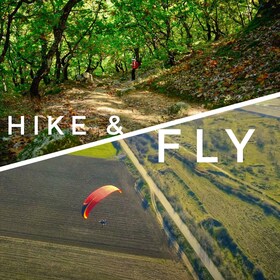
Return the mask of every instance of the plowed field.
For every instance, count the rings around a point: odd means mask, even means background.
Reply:
[[[0,173],[0,225],[1,245],[0,249],[1,269],[0,275],[6,279],[11,277],[11,272],[15,273],[12,279],[63,279],[174,279],[188,279],[188,276],[168,246],[166,238],[149,210],[144,210],[141,205],[141,200],[133,190],[134,180],[123,164],[117,161],[71,156],[64,156]],[[105,184],[112,184],[122,189],[122,194],[114,193],[101,202],[91,213],[88,220],[84,220],[81,215],[82,202],[91,191]],[[107,219],[108,223],[105,227],[98,223],[100,219]],[[74,274],[73,267],[78,268]],[[82,270],[82,275],[76,272]]]

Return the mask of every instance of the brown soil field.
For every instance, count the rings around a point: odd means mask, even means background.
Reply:
[[[154,266],[158,267],[157,278],[171,279],[169,271],[171,266],[174,279],[189,279],[175,255],[168,246],[166,238],[162,230],[149,210],[144,210],[141,205],[141,200],[133,189],[134,180],[123,163],[117,161],[73,156],[64,156],[53,159],[7,171],[0,174],[0,223],[1,249],[0,253],[1,267],[1,273],[9,273],[13,270],[16,275],[13,279],[135,279],[145,279],[131,276],[136,271],[153,275]],[[105,184],[112,184],[122,189],[122,194],[114,193],[98,204],[91,213],[87,221],[81,217],[81,209],[83,201],[91,191]],[[97,274],[94,278],[72,276],[73,264],[82,269],[84,263],[90,275]],[[121,264],[120,257],[123,257],[122,277],[116,272],[121,270],[116,268]],[[99,219],[107,219],[108,225],[101,227]],[[101,272],[94,264],[102,263]],[[52,260],[52,264],[48,265],[46,258]],[[28,277],[33,275],[33,270],[37,278]],[[89,267],[87,260],[93,263]],[[150,275],[147,279],[156,279]],[[41,265],[37,272],[36,265]],[[108,262],[108,271],[105,270]],[[9,275],[4,274],[7,280]],[[172,264],[175,260],[176,265]]]
[[[26,239],[21,239],[6,237],[0,237],[0,258],[1,264],[0,279],[11,279],[15,280],[20,279],[36,280],[41,279],[68,279],[123,280],[129,279],[140,280],[147,279],[152,280],[161,279],[165,280],[180,279],[192,279],[185,276],[187,275],[181,264],[169,259],[163,259],[106,251],[73,246],[64,245]]]

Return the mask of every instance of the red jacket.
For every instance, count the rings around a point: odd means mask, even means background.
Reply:
[[[139,67],[139,63],[135,60],[133,60],[132,63],[132,67],[133,69],[137,69]]]

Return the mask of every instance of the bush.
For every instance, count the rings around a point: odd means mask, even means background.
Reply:
[[[168,114],[171,115],[176,115],[180,113],[183,109],[187,109],[188,107],[188,105],[184,102],[178,102],[172,105],[168,108]]]

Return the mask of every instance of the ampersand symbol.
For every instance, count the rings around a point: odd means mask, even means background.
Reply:
[[[110,124],[107,128],[107,133],[111,135],[123,134],[122,130],[122,126],[119,126],[118,128],[117,124],[119,123],[120,119],[118,116],[111,116],[109,119]],[[113,131],[112,132],[112,127],[115,130]]]

